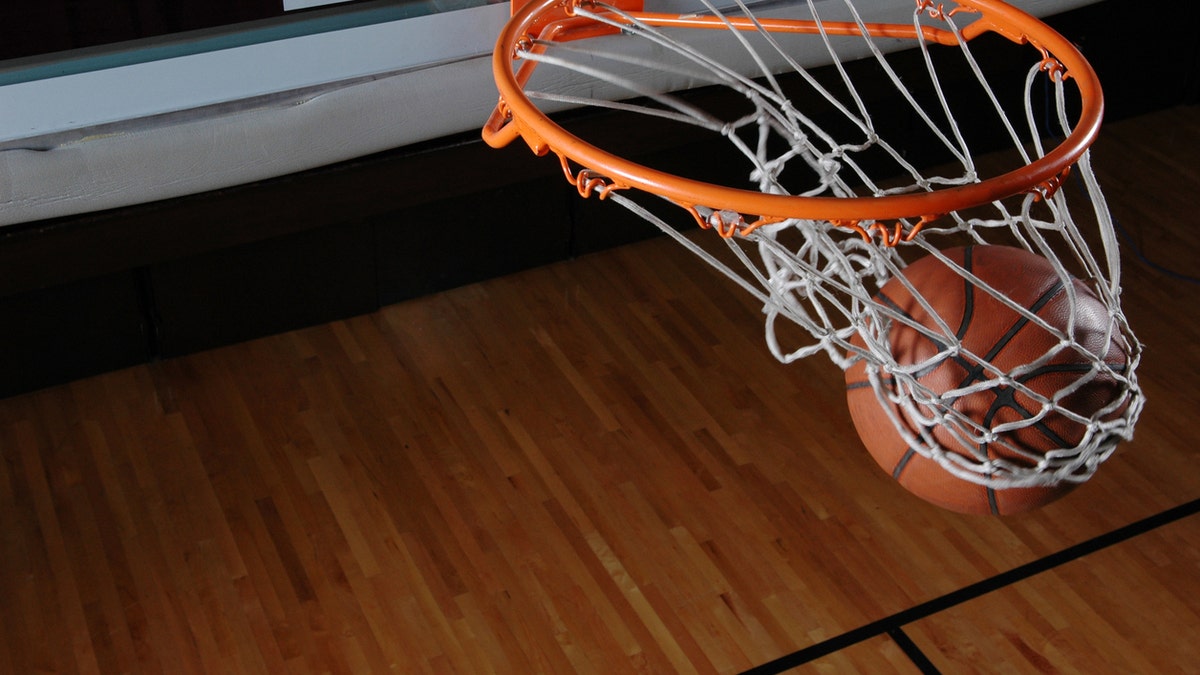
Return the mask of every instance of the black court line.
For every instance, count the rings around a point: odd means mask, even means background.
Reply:
[[[884,635],[890,635],[910,657],[928,660],[903,632],[901,627],[1075,560],[1196,514],[1200,512],[1200,499],[1196,499],[1069,547],[1060,551],[959,589],[774,660],[745,671],[742,675],[774,675],[802,665],[867,640]],[[909,652],[904,643],[916,651],[917,656]],[[920,668],[922,663],[913,660]]]
[[[925,654],[899,626],[887,631],[887,635],[893,639],[899,647],[923,675],[939,675],[940,671]]]

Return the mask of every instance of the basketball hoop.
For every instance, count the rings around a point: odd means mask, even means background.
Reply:
[[[493,56],[493,73],[503,101],[484,129],[485,139],[497,148],[522,135],[538,155],[550,152],[592,170],[588,175],[605,175],[614,187],[633,187],[664,196],[689,209],[701,204],[721,204],[724,209],[757,216],[752,222],[777,222],[791,218],[814,218],[850,225],[867,220],[878,221],[933,217],[1031,190],[1055,191],[1068,167],[1078,160],[1098,135],[1103,111],[1102,93],[1095,72],[1073,45],[1034,17],[996,0],[973,0],[951,10],[927,0],[917,0],[917,14],[948,20],[961,12],[978,12],[978,18],[962,28],[838,21],[769,20],[723,16],[713,7],[712,14],[684,16],[622,10],[620,2],[610,5],[584,0],[540,0],[521,7],[504,29]],[[525,95],[524,88],[536,59],[514,72],[511,61],[548,50],[549,45],[627,31],[659,28],[754,31],[770,34],[786,33],[919,39],[926,44],[958,45],[989,31],[1034,46],[1042,55],[1039,68],[1058,77],[1069,77],[1077,83],[1084,106],[1073,131],[1056,149],[1012,171],[989,179],[925,193],[854,197],[814,197],[768,194],[687,180],[642,166],[600,150],[562,129]]]
[[[905,444],[955,477],[996,491],[1083,482],[1132,430],[1143,401],[1134,374],[1142,352],[1120,309],[1120,263],[1112,221],[1089,164],[1088,149],[1099,133],[1104,101],[1095,72],[1073,45],[1039,20],[998,0],[900,0],[880,18],[864,16],[855,1],[770,3],[772,17],[759,17],[741,0],[723,10],[704,0],[702,9],[685,15],[643,11],[640,0],[536,0],[515,10],[493,53],[493,69],[501,99],[482,132],[487,143],[499,148],[520,137],[539,155],[554,153],[580,194],[619,203],[662,229],[763,302],[768,348],[783,363],[823,351],[843,370],[859,369]],[[632,112],[714,133],[746,161],[747,186],[719,184],[629,161],[567,131],[549,115],[558,110],[584,106]],[[922,322],[890,305],[882,291],[902,286],[917,308],[933,309],[937,292],[904,278],[916,255],[930,258],[1025,323],[1053,337],[1014,365],[980,352],[943,317]],[[1061,325],[1044,317],[942,250],[983,245],[1014,246],[1045,260],[1070,303]],[[996,83],[971,47],[984,36],[998,36],[1029,63],[1021,82]],[[970,418],[958,402],[989,388],[1015,391],[1029,414],[994,422]],[[719,234],[725,250],[712,251],[671,227],[645,197],[660,197]],[[944,361],[964,357],[984,373],[965,390],[933,391],[921,378]],[[978,124],[991,124],[1008,143],[1012,164],[988,173],[970,148]],[[1081,375],[1052,391],[1029,383],[1030,370],[1062,362],[1064,349]],[[706,110],[674,91],[702,86],[721,89],[740,99],[734,113]],[[1034,453],[1013,434],[1062,420],[1079,427]],[[914,364],[896,356],[895,339],[904,330],[923,334],[940,347]],[[899,53],[918,54],[923,72],[915,85],[898,74],[891,61]],[[908,159],[932,146],[948,160],[949,169],[927,170]],[[1098,384],[1114,398],[1081,411],[1070,402]],[[1069,177],[1080,184],[1085,214],[1071,213],[1063,186]],[[950,88],[942,83],[947,64],[968,73]],[[884,128],[897,114],[913,121],[901,134]],[[868,94],[885,88],[890,93],[883,111]],[[930,424],[955,429],[955,434],[931,434]]]

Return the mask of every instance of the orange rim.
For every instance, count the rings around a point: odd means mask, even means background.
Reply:
[[[1103,115],[1103,94],[1093,68],[1071,43],[1037,18],[998,0],[959,0],[960,11],[978,13],[980,17],[959,31],[966,40],[985,32],[995,32],[1019,44],[1030,44],[1042,52],[1044,70],[1057,70],[1075,81],[1083,103],[1079,118],[1069,137],[1043,157],[1012,171],[972,184],[917,193],[846,198],[775,195],[687,179],[634,163],[588,144],[563,129],[528,99],[521,88],[533,67],[528,61],[515,73],[513,67],[518,45],[533,36],[560,41],[590,37],[613,30],[572,17],[572,7],[587,4],[587,0],[534,0],[517,11],[503,29],[493,54],[493,73],[502,99],[483,130],[484,139],[494,147],[503,147],[520,135],[538,155],[552,152],[579,165],[591,181],[601,174],[616,189],[631,187],[666,197],[689,210],[701,206],[755,216],[765,223],[793,218],[823,220],[852,224],[867,220],[932,219],[947,213],[1029,192],[1051,193],[1072,164],[1079,159],[1097,137]],[[711,18],[635,12],[630,14],[647,24],[705,29],[728,28]],[[914,25],[869,23],[865,26],[872,36],[917,37]],[[816,32],[816,24],[808,20],[761,20],[769,31]],[[927,40],[955,45],[958,39],[950,30],[926,27],[920,33]],[[929,0],[916,0],[919,9],[935,12],[942,10]],[[859,34],[855,24],[836,24],[835,29]]]

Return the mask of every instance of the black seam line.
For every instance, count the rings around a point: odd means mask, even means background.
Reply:
[[[907,465],[916,453],[916,452],[912,447],[908,447],[894,468],[892,474],[892,479],[899,481]]]
[[[992,361],[1024,327],[1032,321],[1028,317],[1020,316],[1017,322],[1005,333],[984,358],[988,362]],[[1057,297],[1065,289],[1064,285],[1061,280],[1054,284],[1026,310],[1035,315],[1051,301]]]
[[[920,604],[745,671],[742,675],[773,675],[802,665],[867,640],[884,635],[896,628],[906,625],[1065,564],[1180,520],[1200,513],[1200,499],[1196,499],[1077,544],[1070,547]]]
[[[981,363],[976,363],[970,368],[966,368],[967,374],[958,387],[963,388],[969,384],[983,379],[982,374],[986,369],[984,364],[990,364],[1008,345],[1030,322],[1029,318],[1020,316],[1016,322],[1006,331],[981,359]],[[1058,281],[1032,304],[1026,309],[1035,315],[1062,291],[1064,287],[1061,281]]]
[[[967,278],[963,276],[964,288],[964,298],[962,315],[960,319],[960,325],[956,333],[956,337],[960,342],[965,336],[973,320],[974,308],[974,297],[975,285]],[[964,249],[962,268],[968,273],[973,274],[973,246],[969,246]]]
[[[991,515],[996,516],[1000,515],[996,488],[989,486],[985,486],[985,492],[989,506],[989,511]],[[989,478],[993,475],[989,472],[988,477]]]

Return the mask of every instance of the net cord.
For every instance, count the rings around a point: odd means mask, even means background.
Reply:
[[[991,365],[988,354],[972,354],[952,338],[954,331],[940,316],[934,326],[924,326],[872,298],[872,290],[899,278],[930,316],[938,314],[902,274],[904,260],[896,251],[848,234],[831,221],[790,219],[740,231],[739,235],[722,239],[736,268],[669,224],[631,197],[601,181],[589,189],[646,219],[763,304],[766,343],[773,356],[785,364],[823,351],[842,369],[862,359],[877,399],[909,446],[960,478],[997,488],[1024,487],[1086,480],[1122,439],[1130,436],[1142,402],[1134,374],[1141,352],[1119,307],[1120,262],[1114,228],[1086,151],[1072,169],[1081,178],[1097,222],[1105,264],[1097,263],[1060,190],[1042,189],[1025,194],[1014,212],[1005,200],[993,203],[994,218],[969,217],[952,211],[910,243],[942,261],[1026,321],[1055,337],[1059,349],[1080,352],[1090,370],[1048,397],[1024,383],[1052,361],[1054,349],[1006,373]],[[793,58],[740,0],[736,9],[756,24],[768,57],[712,3],[703,1],[710,12],[725,22],[740,50],[749,55],[761,83],[615,7],[576,8],[576,15],[610,25],[679,56],[685,66],[623,52],[591,48],[590,41],[566,44],[544,42],[520,55],[533,62],[568,70],[654,104],[529,89],[528,98],[561,104],[597,106],[668,118],[720,133],[751,162],[750,176],[764,193],[787,194],[778,176],[790,160],[799,159],[820,176],[818,185],[800,194],[847,197],[856,194],[840,170],[845,167],[874,195],[931,190],[937,185],[965,185],[979,180],[975,163],[921,29],[922,5],[913,16],[916,41],[937,100],[938,120],[919,103],[872,37],[852,0],[841,0],[859,28],[866,50],[912,111],[961,166],[961,174],[924,176],[899,149],[878,136],[875,124],[812,0],[806,2],[823,45],[852,101],[845,105]],[[1073,272],[1091,280],[1109,316],[1102,345],[1119,336],[1130,344],[1126,364],[1108,364],[1104,354],[1089,353],[1077,340],[1074,313],[1058,328],[949,260],[932,241],[937,236],[958,235],[984,245],[1001,232],[1050,261],[1059,279],[1070,280]],[[1026,76],[1024,110],[1028,138],[1018,132],[951,14],[939,10],[975,80],[984,92],[1012,145],[1026,164],[1047,152],[1037,128],[1031,95],[1040,77],[1048,76],[1054,92],[1056,120],[1064,137],[1071,133],[1062,73],[1035,63]],[[726,86],[754,103],[755,113],[726,122],[675,95],[660,93],[631,77],[611,74],[601,66],[605,62],[658,70]],[[857,128],[864,138],[842,144],[794,106],[775,77],[773,63],[779,60]],[[1038,408],[1023,419],[987,428],[954,410],[953,400],[1003,386],[1019,392]],[[1041,422],[1054,413],[1084,427],[1082,440],[1044,453],[1034,453],[1006,440],[1006,435]],[[982,364],[987,376],[954,391],[932,392],[918,376],[940,360],[963,356]],[[1129,400],[1089,415],[1078,414],[1061,403],[1095,377],[1111,378],[1131,393]],[[886,331],[902,324],[945,346],[922,363],[902,365],[891,359]],[[884,189],[853,156],[872,147],[882,150],[913,180],[910,185]],[[719,228],[744,217],[712,205],[685,205],[704,223]],[[779,320],[800,326],[812,342],[785,346]],[[948,451],[931,433],[935,426],[946,430],[961,446]],[[789,149],[772,157],[769,138],[787,138]],[[1063,284],[1068,304],[1074,308],[1080,301],[1073,283]],[[798,231],[801,243],[795,250],[783,243],[783,236]],[[982,449],[1005,447],[1004,457]],[[755,127],[753,140],[738,134]],[[850,343],[857,334],[866,348]]]

